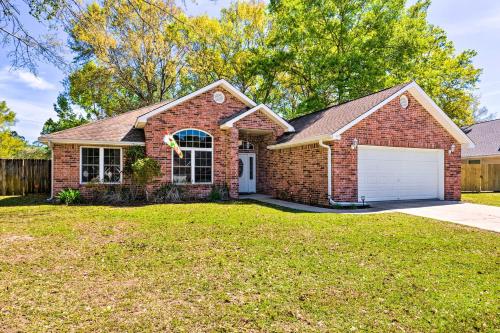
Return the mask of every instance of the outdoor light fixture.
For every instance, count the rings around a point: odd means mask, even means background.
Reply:
[[[354,138],[351,145],[351,149],[353,149],[353,150],[357,148],[358,144],[358,139],[356,138]]]
[[[450,156],[453,152],[455,152],[455,148],[456,148],[455,144],[452,144],[448,152]]]

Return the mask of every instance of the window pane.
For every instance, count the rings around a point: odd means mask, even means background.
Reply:
[[[187,148],[212,148],[212,138],[208,134],[198,130],[185,130],[179,132],[174,135],[174,138],[180,147]]]
[[[95,180],[99,180],[99,152],[100,152],[99,148],[82,148],[82,158],[81,156],[82,164],[82,169],[81,167],[82,173],[81,178],[83,183],[89,182]]]
[[[174,158],[173,159],[173,179],[174,183],[191,183],[192,179],[191,170],[191,151],[183,151],[185,157],[181,160],[176,153],[173,154]]]
[[[253,170],[254,172],[253,163],[253,157],[249,157],[249,169],[250,167],[249,174],[249,179],[252,180],[253,180]]]
[[[212,180],[212,152],[208,151],[195,151],[195,183],[210,183]]]
[[[105,148],[104,151],[104,173],[103,178],[104,182],[109,183],[113,183],[120,182],[120,149],[109,149]]]

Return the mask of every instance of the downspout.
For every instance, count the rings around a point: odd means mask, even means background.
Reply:
[[[54,196],[53,190],[54,184],[54,154],[52,142],[49,139],[48,144],[49,149],[50,147],[51,153],[51,190],[50,194],[51,192],[50,198],[48,199],[49,201],[53,200]]]
[[[331,180],[332,176],[332,166],[331,147],[328,145],[324,144],[323,139],[322,139],[320,140],[319,141],[319,145],[327,149],[328,154],[327,173],[328,171],[327,177],[328,187],[327,185],[328,191],[328,200],[329,204],[333,205],[338,204],[333,200],[332,195],[332,184]]]

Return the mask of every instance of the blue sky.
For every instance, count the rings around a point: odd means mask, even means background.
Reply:
[[[450,39],[455,42],[457,50],[474,49],[479,52],[474,62],[476,66],[484,69],[478,93],[481,97],[481,105],[486,107],[500,119],[500,67],[498,63],[500,56],[500,1],[484,0],[434,0],[429,11],[429,21],[444,28],[447,32]],[[7,50],[0,49],[0,100],[6,100],[9,107],[17,113],[18,120],[14,129],[31,141],[36,140],[46,119],[56,116],[52,106],[62,88],[61,82],[66,75],[50,64],[40,64],[38,77],[24,70],[12,71],[6,58]],[[207,14],[216,16],[220,9],[228,6],[231,0],[197,0],[197,5],[186,0],[188,6],[187,11],[190,15]],[[29,23],[30,28],[41,30],[39,26]]]

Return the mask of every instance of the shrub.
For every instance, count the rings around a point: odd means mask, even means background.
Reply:
[[[170,183],[163,185],[155,191],[153,201],[157,203],[161,203],[180,202],[183,200],[183,195],[181,187],[177,185]]]
[[[60,202],[65,204],[68,205],[77,203],[81,202],[81,195],[79,190],[68,188],[68,189],[61,190],[57,196],[57,198]]]
[[[221,186],[215,185],[213,185],[210,193],[209,194],[208,199],[211,201],[219,201],[224,200],[224,201],[229,199],[229,191],[227,186],[225,185]]]
[[[152,181],[156,177],[161,176],[161,169],[159,164],[156,160],[147,157],[139,159],[132,164],[132,182],[144,187],[144,189],[146,196],[146,200],[149,201],[149,194],[147,190],[147,184]]]

